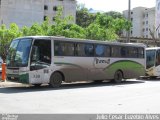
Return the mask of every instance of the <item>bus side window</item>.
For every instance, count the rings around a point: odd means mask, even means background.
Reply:
[[[85,43],[87,44],[83,43],[78,43],[74,46],[76,46],[75,55],[77,56],[90,57],[94,56],[94,49],[93,44]]]
[[[158,50],[156,54],[156,66],[160,65],[160,50]]]
[[[81,43],[78,43],[74,46],[76,47],[75,50],[76,48],[75,52],[75,56],[85,56],[85,51],[84,50],[85,44]]]
[[[121,47],[121,57],[127,57],[127,48],[125,47]]]
[[[106,48],[105,53],[105,57],[111,57],[111,47],[107,45],[106,44],[105,50]]]
[[[94,56],[94,49],[93,44],[85,44],[84,51],[85,51],[85,55],[88,57]]]
[[[95,45],[95,55],[98,57],[104,57],[105,49],[105,45]]]
[[[138,58],[144,58],[144,48],[138,48]]]
[[[63,45],[64,50],[63,51],[63,55],[66,56],[74,56],[74,43],[69,43],[65,42]]]
[[[61,49],[60,48],[60,43],[57,41],[55,41],[54,44],[54,54],[55,56],[59,56],[60,54]]]
[[[111,57],[121,57],[120,48],[119,46],[111,46]]]
[[[129,47],[128,50],[129,53],[128,54],[129,57],[132,58],[138,58],[138,48],[134,47]]]

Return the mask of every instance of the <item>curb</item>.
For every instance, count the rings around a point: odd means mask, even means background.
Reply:
[[[0,80],[0,88],[3,87],[18,87],[25,86],[23,84],[14,82],[6,81],[7,80],[4,81]]]

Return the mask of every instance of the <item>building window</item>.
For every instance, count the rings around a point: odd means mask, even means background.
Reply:
[[[130,13],[133,14],[133,12]]]
[[[145,29],[143,27],[143,32],[145,32]]]
[[[55,21],[55,17],[53,17],[52,20]]]
[[[148,21],[146,21],[146,24],[148,24]]]
[[[143,26],[145,24],[144,20],[143,22]]]
[[[47,20],[47,16],[44,16],[44,21]]]
[[[44,5],[44,10],[48,10],[48,6],[46,5]]]
[[[148,28],[146,28],[146,31],[148,31]]]
[[[146,17],[148,17],[148,13],[147,12]]]
[[[133,21],[133,18],[131,18],[131,21]]]
[[[53,11],[57,11],[58,10],[57,6],[54,6],[53,9]]]

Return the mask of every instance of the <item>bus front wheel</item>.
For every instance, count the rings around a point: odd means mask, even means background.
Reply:
[[[63,76],[58,72],[56,72],[51,76],[50,81],[50,83],[49,83],[51,87],[59,87],[61,84],[63,80]]]
[[[115,72],[114,79],[113,81],[116,83],[121,83],[123,78],[123,73],[119,70]]]

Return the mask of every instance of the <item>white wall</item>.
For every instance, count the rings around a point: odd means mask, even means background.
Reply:
[[[44,21],[44,16],[47,16],[52,20],[56,13],[57,12],[53,10],[53,6],[57,6],[60,5],[64,7],[64,16],[72,15],[74,18],[73,22],[75,23],[76,11],[76,1],[74,0],[65,0],[61,1],[57,0],[1,0],[0,15],[0,24],[6,24],[7,27],[9,27],[10,23],[15,23],[20,27],[26,26],[30,26],[34,23],[36,22],[41,23]],[[44,5],[48,5],[48,11],[44,10]]]

